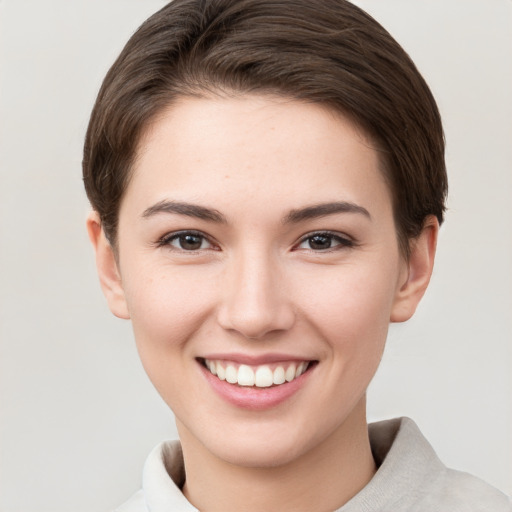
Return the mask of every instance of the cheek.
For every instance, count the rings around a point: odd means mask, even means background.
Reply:
[[[395,290],[392,269],[376,271],[370,267],[343,269],[337,269],[322,278],[302,280],[301,290],[303,315],[314,325],[326,342],[330,351],[342,354],[344,361],[353,359],[370,360],[379,359],[386,339]]]
[[[157,381],[160,374],[168,379],[170,366],[181,368],[185,360],[190,360],[192,346],[188,343],[199,330],[207,330],[207,319],[215,301],[213,294],[215,287],[204,286],[205,280],[200,271],[189,268],[176,271],[169,268],[157,269],[150,266],[139,265],[135,263],[133,267],[139,271],[126,282],[125,292],[137,346],[142,363],[155,386],[159,387]]]

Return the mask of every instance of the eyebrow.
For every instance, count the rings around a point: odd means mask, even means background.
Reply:
[[[291,210],[284,219],[284,224],[297,223],[306,220],[322,217],[339,213],[351,213],[362,214],[371,220],[371,215],[367,209],[359,205],[349,202],[342,201],[338,202],[325,203],[309,206],[304,208]]]
[[[183,215],[213,222],[226,224],[228,220],[217,210],[189,203],[171,201],[167,200],[163,200],[146,209],[142,215],[143,218],[147,218],[160,213],[167,213]]]
[[[371,220],[371,216],[367,209],[361,206],[350,202],[340,201],[313,205],[298,209],[291,210],[283,219],[283,224],[292,224],[307,220],[340,213],[351,213],[362,214]],[[227,220],[225,216],[215,209],[184,202],[179,202],[167,200],[162,200],[144,211],[141,217],[146,218],[162,213],[178,214],[218,223],[227,224]]]

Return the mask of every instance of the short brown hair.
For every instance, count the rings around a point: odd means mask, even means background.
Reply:
[[[380,151],[383,171],[391,191],[398,236],[402,250],[407,254],[410,240],[420,233],[427,215],[434,214],[442,223],[447,187],[442,124],[435,101],[426,83],[407,54],[385,29],[364,11],[344,0],[174,0],[144,22],[128,42],[106,76],[94,106],[86,136],[83,161],[83,173],[86,191],[93,208],[98,212],[107,238],[115,247],[119,207],[130,178],[131,169],[141,135],[154,116],[180,97],[220,92],[224,94],[239,93],[273,94],[325,105],[347,116],[366,131]]]

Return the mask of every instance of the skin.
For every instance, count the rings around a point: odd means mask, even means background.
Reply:
[[[427,218],[421,235],[411,243],[411,257],[406,261],[399,251],[390,193],[379,169],[378,155],[367,138],[350,121],[319,106],[268,96],[232,97],[183,98],[155,120],[140,143],[134,173],[121,204],[116,255],[106,240],[96,212],[88,218],[88,231],[95,249],[100,280],[112,312],[118,317],[131,319],[141,360],[156,389],[173,410],[184,451],[187,480],[183,490],[188,499],[201,510],[261,510],[300,511],[337,509],[363,488],[376,471],[369,444],[365,411],[365,392],[380,362],[390,322],[405,321],[412,315],[430,280],[439,225],[434,217]],[[218,395],[209,384],[197,359],[216,353],[259,356],[278,353],[316,362],[298,392],[277,406],[256,411],[235,406]],[[200,218],[183,209],[161,208],[163,200],[211,209],[222,218]],[[187,229],[200,234],[198,249],[188,250],[174,234]],[[347,209],[311,216],[311,206],[338,203],[353,205]],[[313,239],[311,234],[327,232],[321,238]]]

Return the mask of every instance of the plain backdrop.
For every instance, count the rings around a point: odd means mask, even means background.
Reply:
[[[158,441],[176,436],[172,414],[153,390],[138,360],[129,324],[112,317],[100,291],[84,225],[88,207],[81,181],[81,148],[89,114],[101,79],[129,36],[146,17],[166,2],[157,0],[0,0],[0,512],[102,512],[120,504],[139,488],[144,458]],[[449,209],[441,237],[432,284],[414,320],[392,327],[383,363],[369,390],[369,420],[405,415],[413,417],[447,465],[476,474],[506,492],[512,493],[512,6],[511,0],[362,0],[358,3],[376,17],[409,52],[433,89],[445,123],[450,188]]]

